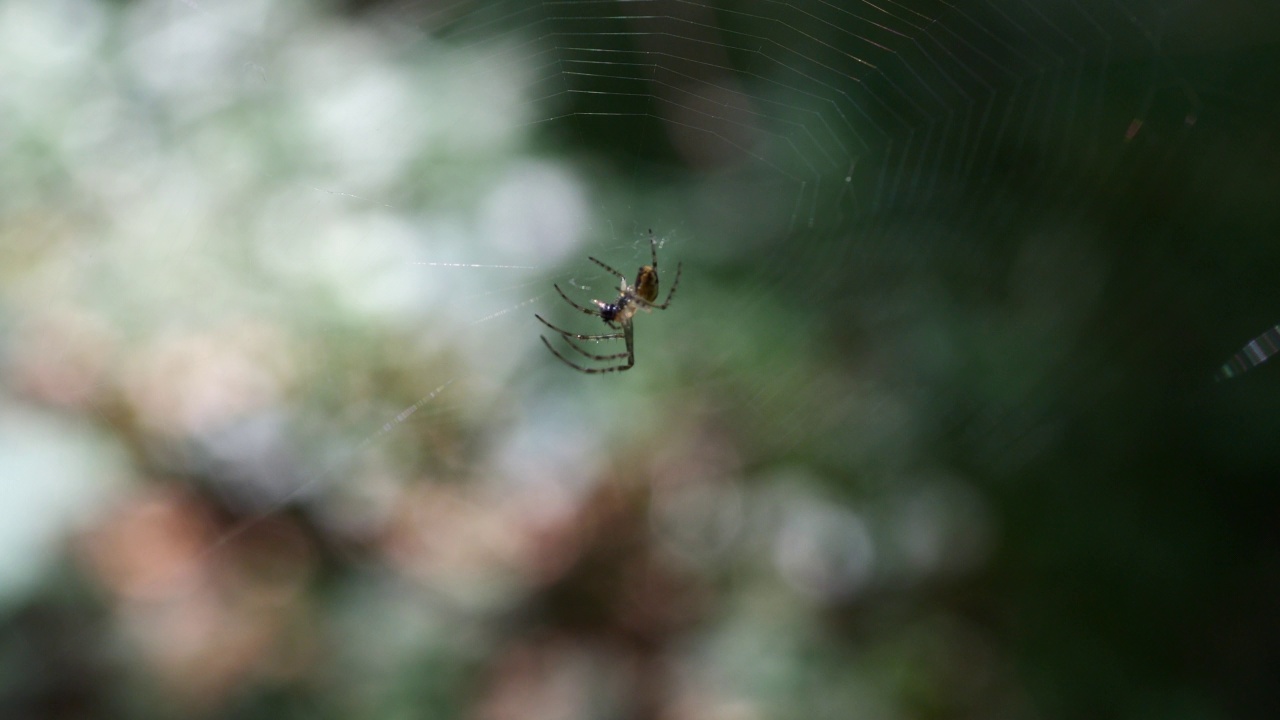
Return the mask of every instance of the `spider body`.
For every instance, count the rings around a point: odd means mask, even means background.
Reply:
[[[634,286],[627,286],[625,281],[621,284],[619,298],[613,303],[605,303],[595,301],[599,308],[599,314],[606,323],[613,326],[620,322],[629,322],[636,312],[642,308],[648,310],[657,296],[659,283],[657,272],[653,266],[647,265],[639,269]]]
[[[598,334],[580,334],[567,331],[553,325],[538,315],[534,316],[542,323],[562,336],[568,346],[588,359],[600,361],[621,361],[623,363],[604,367],[585,367],[569,360],[552,346],[545,336],[540,337],[549,350],[564,363],[581,372],[593,374],[629,370],[635,363],[632,321],[638,310],[667,309],[680,280],[682,264],[677,264],[677,273],[665,301],[660,304],[655,303],[659,292],[658,261],[656,251],[656,239],[650,230],[652,264],[639,267],[634,285],[628,285],[625,275],[594,257],[588,259],[620,278],[619,295],[613,303],[592,300],[594,308],[579,304],[568,297],[557,285],[553,286],[559,295],[573,307],[586,314],[600,317],[608,326],[621,332]],[[589,353],[574,343],[573,339],[597,341],[623,339],[626,347],[626,352],[602,355]]]

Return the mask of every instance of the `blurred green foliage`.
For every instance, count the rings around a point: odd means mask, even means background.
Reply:
[[[1224,383],[1213,372],[1278,317],[1276,80],[1262,70],[1280,59],[1272,10],[1196,3],[1152,14],[1117,3],[1065,8],[901,2],[874,22],[827,4],[350,3],[340,8],[261,0],[223,3],[10,2],[0,15],[0,528],[0,715],[7,717],[474,717],[478,718],[1269,717],[1277,710],[1270,674],[1280,643],[1276,526],[1280,372],[1267,362]],[[660,237],[663,269],[684,263],[673,309],[637,317],[637,368],[605,377],[577,375],[543,351],[533,313],[599,332],[553,292],[611,301],[618,281],[586,260],[591,255],[628,272],[648,260],[648,228]]]

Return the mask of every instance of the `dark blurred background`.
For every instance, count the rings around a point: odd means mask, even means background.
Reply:
[[[1001,2],[391,2],[14,0],[0,8],[0,717],[25,718],[1079,718],[1273,718],[1280,656],[1280,368],[1266,361],[1280,339],[1280,123],[1280,11],[1265,2]],[[650,260],[649,231],[657,238],[663,293],[681,273],[671,309],[636,316],[636,368],[597,376],[575,372],[543,349],[534,312],[581,333],[604,330],[559,298],[614,300],[619,282],[588,255],[630,274]]]

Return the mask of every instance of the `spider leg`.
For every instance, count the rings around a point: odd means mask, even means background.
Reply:
[[[554,288],[563,299],[575,308],[584,313],[589,315],[600,316],[599,308],[589,308],[579,304],[567,296],[557,285],[553,285]]]
[[[632,328],[629,324],[624,326],[623,336],[626,344],[626,352],[618,355],[598,356],[587,353],[571,343],[567,343],[580,353],[591,359],[606,360],[626,358],[626,364],[597,368],[584,367],[570,360],[556,350],[544,336],[539,336],[550,352],[564,363],[581,372],[589,374],[597,374],[629,370],[635,363]]]
[[[571,367],[581,372],[588,373],[592,372],[591,370],[579,365],[568,359],[556,350],[544,336],[540,335],[540,338],[549,351],[562,362]]]
[[[628,364],[624,365],[601,368],[590,368],[582,366],[570,360],[556,350],[544,336],[539,336],[548,350],[562,362],[578,371],[589,374],[594,374],[611,372],[625,370],[629,369],[634,363],[634,359],[629,357]]]
[[[617,360],[629,356],[626,352],[603,355],[599,355],[588,352],[580,347],[575,343],[565,338],[565,344],[583,356],[590,359],[601,361]]]
[[[620,278],[625,285],[627,277],[617,270],[594,257],[589,257],[588,259],[595,263],[616,276]]]
[[[624,328],[624,339],[626,348],[627,362],[625,366],[617,368],[619,370],[626,370],[635,365],[635,356],[633,338],[633,332],[632,325],[628,324]]]
[[[535,318],[548,327],[567,338],[571,337],[581,340],[604,340],[615,339],[623,337],[623,333],[593,334],[584,334],[574,333],[560,328],[550,323],[540,316],[535,314]]]

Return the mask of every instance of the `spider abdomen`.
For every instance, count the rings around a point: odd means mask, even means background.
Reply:
[[[654,302],[657,298],[659,287],[657,271],[653,266],[646,265],[639,269],[634,287],[634,291],[635,295],[649,303]]]

